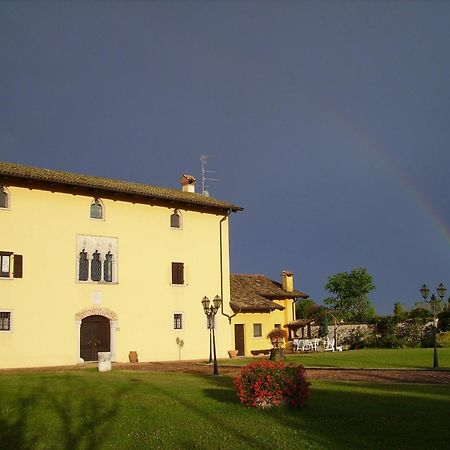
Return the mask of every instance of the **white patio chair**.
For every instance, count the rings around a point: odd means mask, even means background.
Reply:
[[[317,339],[311,339],[311,344],[312,350],[317,351],[318,349],[318,347],[320,343],[320,339],[315,338]]]
[[[313,347],[311,341],[306,339],[301,341],[301,350],[304,351],[308,351],[313,349]]]
[[[331,339],[331,340],[327,338],[327,339],[323,341],[324,351],[335,351],[335,339]]]
[[[293,339],[293,351],[299,351],[300,347],[300,340],[298,339]]]

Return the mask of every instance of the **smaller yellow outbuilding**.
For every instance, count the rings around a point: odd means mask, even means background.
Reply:
[[[261,350],[265,350],[271,347],[267,335],[273,328],[279,328],[296,319],[295,312],[295,302],[300,298],[308,298],[307,294],[294,290],[293,276],[292,272],[283,271],[281,284],[262,275],[242,274],[231,274],[230,280],[231,298],[230,305],[235,314],[232,319],[234,346],[240,356],[250,356]]]

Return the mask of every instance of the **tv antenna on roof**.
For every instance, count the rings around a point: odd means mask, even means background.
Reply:
[[[209,177],[208,174],[213,173],[215,173],[215,171],[211,171],[206,169],[208,157],[209,158],[211,157],[208,155],[201,155],[200,159],[201,163],[202,178],[202,182],[201,191],[202,195],[209,196],[209,193],[207,189],[209,186],[206,182],[213,181],[219,181],[219,179]]]

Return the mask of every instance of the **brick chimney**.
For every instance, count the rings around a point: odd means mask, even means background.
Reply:
[[[282,277],[282,289],[288,292],[292,292],[294,291],[293,274],[291,271],[284,270],[281,275]]]
[[[186,174],[183,174],[181,178],[180,177],[180,182],[182,187],[182,191],[184,192],[188,192],[195,193],[195,186],[196,180],[194,176]]]

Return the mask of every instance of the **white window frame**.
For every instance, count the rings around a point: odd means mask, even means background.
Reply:
[[[12,254],[0,254],[0,278],[3,279],[10,279],[12,274],[12,269],[13,263]],[[3,273],[7,273],[9,275],[3,275]]]
[[[253,323],[253,337],[256,338],[261,338],[263,335],[262,323]],[[258,335],[255,334],[255,326],[258,326],[259,324],[260,330],[260,334]]]
[[[13,332],[13,323],[14,325],[13,318],[13,311],[9,309],[0,309],[0,313],[10,313],[9,322],[10,327],[9,330],[4,330],[0,329],[0,333],[9,333]]]

